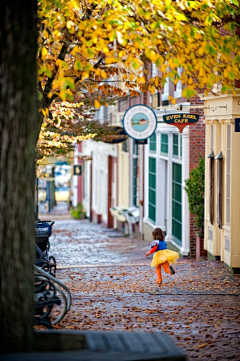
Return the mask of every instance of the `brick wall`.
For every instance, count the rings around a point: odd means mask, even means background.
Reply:
[[[141,104],[150,105],[150,98],[149,93],[143,93],[145,94],[141,94],[137,97],[134,97],[128,96],[119,100],[118,103],[118,110],[119,112],[123,112],[127,110],[130,107],[137,104]]]
[[[194,109],[194,108],[190,110],[190,113],[199,114],[200,116],[198,122],[194,124],[189,126],[189,166],[190,172],[194,168],[199,165],[199,153],[203,158],[205,155],[205,123],[203,122],[204,118],[204,109]],[[190,256],[195,258],[196,254],[196,231],[200,230],[194,225],[195,217],[192,215],[190,215]],[[204,101],[203,101],[197,96],[191,98],[191,105],[204,105]]]

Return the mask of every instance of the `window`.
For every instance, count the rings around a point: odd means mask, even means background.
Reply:
[[[149,147],[150,151],[155,152],[156,150],[156,134],[154,134],[150,137],[149,142]]]
[[[179,153],[178,148],[179,145],[178,134],[173,134],[173,157],[177,158]]]
[[[124,140],[126,141],[122,142],[122,151],[124,152],[128,152],[128,140]]]
[[[101,106],[97,112],[96,113],[96,119],[98,119],[100,123],[104,123],[104,106]]]
[[[174,93],[174,97],[176,98],[180,98],[182,95],[182,84],[181,80],[178,80],[178,82],[176,84]],[[177,71],[178,71],[178,76],[177,78],[179,79],[181,77],[182,73],[182,69],[180,66]]]
[[[139,206],[139,172],[138,166],[139,162],[138,163],[138,158],[133,158],[133,205],[137,207]]]
[[[158,71],[157,67],[155,63],[152,63],[152,77],[156,77],[158,73]]]
[[[211,128],[211,153],[213,151],[214,141],[214,127],[212,123]]]
[[[180,158],[182,158],[182,134],[180,134]]]
[[[153,221],[154,223],[156,220],[156,159],[154,158],[149,158],[149,203],[148,207],[149,219]]]
[[[161,134],[161,153],[164,154],[168,154],[168,134]]]
[[[169,91],[169,79],[168,76],[165,80],[165,82],[162,94],[162,101],[167,101],[168,103]]]
[[[227,125],[227,150],[226,169],[227,173],[226,192],[226,221],[227,225],[230,225],[230,215],[231,217],[230,210],[231,202],[230,195],[230,191],[231,173],[231,124]]]

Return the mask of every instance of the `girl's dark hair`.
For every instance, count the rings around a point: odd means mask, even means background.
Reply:
[[[163,231],[159,228],[155,228],[152,233],[153,239],[156,240],[164,240],[164,236]]]

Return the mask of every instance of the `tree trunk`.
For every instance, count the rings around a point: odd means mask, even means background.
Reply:
[[[35,0],[3,0],[0,15],[0,101],[0,233],[0,327],[1,333],[0,352],[13,352],[30,350],[32,345],[33,303],[33,267],[35,251],[34,220],[34,190],[35,168],[35,147],[38,134],[38,108],[36,84],[37,73],[36,68],[37,36],[37,5]]]

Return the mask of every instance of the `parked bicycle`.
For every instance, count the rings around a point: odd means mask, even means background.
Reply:
[[[34,322],[35,325],[42,325],[49,328],[61,321],[62,319],[69,310],[71,305],[71,295],[69,290],[63,283],[56,279],[56,262],[55,257],[49,254],[50,246],[49,237],[51,236],[52,232],[53,221],[43,221],[37,220],[35,223],[36,245],[36,256],[34,268],[34,285],[35,289],[34,294],[34,303],[35,307]],[[54,306],[58,306],[57,314],[54,315],[53,310]]]

